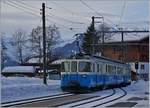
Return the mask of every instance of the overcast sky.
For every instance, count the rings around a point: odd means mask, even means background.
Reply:
[[[44,1],[46,4],[46,25],[55,24],[59,29],[63,40],[64,39],[71,39],[75,33],[81,33],[85,32],[87,27],[91,22],[91,17],[94,16],[98,16],[103,15],[104,19],[104,21],[110,25],[119,25],[124,27],[124,22],[127,26],[127,24],[142,25],[141,27],[146,25],[149,19],[149,10],[148,3],[149,5],[149,0],[100,0],[81,0],[83,1],[77,0],[26,0],[1,0],[1,32],[4,32],[7,36],[11,36],[14,31],[19,28],[21,28],[25,30],[28,34],[31,32],[32,28],[34,28],[39,25],[40,26],[42,25],[40,11],[41,6]],[[53,9],[49,9],[49,7],[51,8]],[[74,29],[69,29],[72,28]]]

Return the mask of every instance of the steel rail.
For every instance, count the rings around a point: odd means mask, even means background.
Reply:
[[[27,99],[14,101],[10,102],[7,102],[1,103],[1,107],[8,107],[18,105],[29,103],[41,101],[46,100],[59,98],[63,97],[72,96],[76,94],[65,93],[61,93],[63,94],[49,95],[51,96],[45,96],[34,98]]]
[[[98,97],[99,96],[92,96],[94,97],[89,97],[82,99],[75,100],[68,102],[56,105],[52,106],[53,107],[59,107],[65,105],[71,104],[77,102],[84,101],[82,100],[87,100]]]
[[[112,96],[116,94],[116,91],[113,89],[112,88],[113,92],[111,94],[106,96],[102,97],[89,101],[83,102],[69,107],[75,107],[79,106],[90,103],[104,99]]]
[[[105,102],[92,106],[93,107],[98,107],[105,104],[112,102],[121,98],[122,98],[127,95],[127,93],[124,89],[120,88],[124,93],[124,94],[118,97]]]

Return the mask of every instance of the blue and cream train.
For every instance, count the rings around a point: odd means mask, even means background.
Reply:
[[[85,55],[79,57],[67,59],[62,60],[61,65],[61,87],[63,90],[74,89],[85,89],[102,88],[124,86],[130,84],[131,80],[131,77],[130,66],[127,64],[117,61],[103,57],[93,56]]]

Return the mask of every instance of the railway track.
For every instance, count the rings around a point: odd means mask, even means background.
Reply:
[[[112,93],[103,97],[101,97],[99,96],[98,98],[84,102],[74,105],[70,106],[71,107],[76,107],[87,104],[97,101],[110,97],[114,95],[115,95],[116,92],[115,89],[111,89],[114,91]]]
[[[66,93],[54,95],[48,96],[37,98],[27,99],[25,100],[12,102],[2,103],[2,107],[8,107],[12,106],[21,107],[59,107],[63,106],[75,108],[73,107],[83,107],[89,105],[92,107],[99,107],[108,103],[112,102],[121,98],[125,96],[126,94],[127,96],[127,92],[124,89],[120,88],[119,88],[123,93],[122,92],[120,96],[115,96],[113,95],[118,95],[115,89],[112,89],[112,92],[108,95],[102,96],[104,97],[98,96],[89,95],[75,94]]]
[[[61,97],[70,96],[75,94],[67,93],[60,93],[62,94],[58,94],[46,96],[37,97],[28,99],[16,100],[18,101],[5,102],[1,103],[1,107],[8,107],[22,104],[30,103],[40,101],[42,100],[53,99]]]
[[[66,106],[68,107],[77,108],[82,108],[87,106],[90,107],[88,106],[93,107],[100,107],[104,105],[114,101],[117,100],[118,100],[127,95],[127,93],[124,89],[120,88],[118,89],[122,91],[120,92],[124,92],[120,94],[122,95],[118,96],[115,96],[119,94],[118,93],[115,89],[112,89],[113,92],[110,94],[105,96],[92,99],[91,99],[87,101],[82,102],[82,101],[79,103],[71,105]]]
[[[101,103],[99,104],[97,104],[91,107],[98,107],[111,102],[118,100],[122,98],[127,95],[127,92],[123,89],[121,88],[119,89],[123,91],[123,95],[117,97],[109,100]]]

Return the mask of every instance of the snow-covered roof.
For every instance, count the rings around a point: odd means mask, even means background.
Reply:
[[[39,63],[39,58],[31,58],[27,61],[25,62],[27,63]],[[42,57],[41,60],[42,62]]]
[[[51,63],[53,64],[59,64],[63,61],[65,60],[61,59],[60,60],[56,60]]]
[[[2,71],[2,73],[34,73],[35,72],[35,68],[32,66],[14,66],[10,67],[5,67]]]

